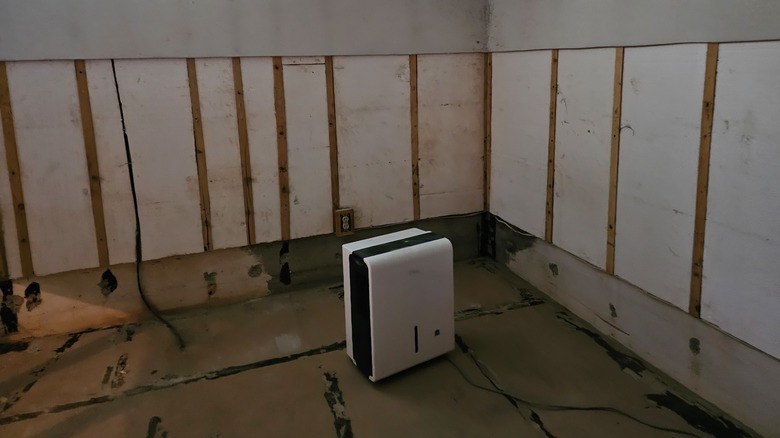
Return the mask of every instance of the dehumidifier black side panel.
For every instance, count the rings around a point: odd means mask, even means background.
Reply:
[[[353,350],[354,359],[359,370],[367,376],[373,375],[371,332],[371,319],[369,301],[368,267],[362,259],[352,254],[349,258],[351,318]]]

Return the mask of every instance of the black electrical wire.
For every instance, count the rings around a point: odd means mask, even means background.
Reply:
[[[659,426],[646,422],[626,412],[613,407],[591,406],[571,406],[541,403],[528,400],[518,397],[501,389],[496,389],[481,385],[470,379],[463,370],[448,357],[444,356],[448,360],[468,384],[476,388],[489,392],[504,396],[524,405],[542,410],[553,411],[588,411],[607,412],[619,415],[629,419],[647,427],[661,431],[679,434],[699,438],[699,436],[687,431]],[[492,382],[492,380],[487,374],[477,359],[472,354],[472,357],[483,376]]]
[[[111,64],[116,94],[118,102],[128,169],[134,210],[135,222],[135,266],[137,286],[138,293],[147,309],[162,323],[167,327],[176,339],[178,345],[180,350],[184,350],[186,346],[182,337],[175,327],[161,315],[158,309],[149,301],[144,292],[141,277],[142,246],[141,237],[141,228],[137,198],[130,147],[126,129],[126,126],[115,66],[115,62],[112,58]]]

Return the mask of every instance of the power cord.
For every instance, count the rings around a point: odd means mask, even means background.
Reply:
[[[589,411],[608,412],[622,416],[650,428],[665,432],[667,432],[699,438],[699,436],[689,432],[677,429],[662,427],[644,421],[626,412],[616,408],[599,406],[587,407],[559,405],[536,402],[524,399],[500,389],[496,389],[481,385],[475,382],[467,376],[465,372],[447,356],[445,356],[446,360],[454,367],[467,383],[476,388],[489,392],[504,396],[524,405],[542,410],[553,411]],[[475,363],[485,378],[492,382],[480,361],[473,355],[470,350],[467,353]]]
[[[115,62],[112,58],[111,64],[116,94],[118,102],[128,169],[134,209],[135,223],[135,268],[138,294],[146,307],[157,319],[167,327],[176,339],[179,349],[184,350],[186,346],[182,337],[173,325],[161,315],[159,311],[148,299],[144,292],[141,277],[142,246],[141,237],[141,228],[136,190],[134,178],[133,167],[129,142],[127,134],[122,102],[118,84]]]
[[[509,228],[514,232],[523,236],[528,237],[538,238],[538,237],[523,230],[514,225],[511,224],[503,219],[497,215],[493,214],[495,215],[493,215],[496,221],[501,223]]]

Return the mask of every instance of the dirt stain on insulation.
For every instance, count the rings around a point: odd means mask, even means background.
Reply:
[[[101,293],[105,296],[109,295],[116,290],[118,286],[118,282],[116,278],[109,268],[108,270],[104,271],[101,277],[101,280],[98,284],[101,290]]]
[[[25,290],[25,297],[27,312],[31,311],[42,303],[40,284],[36,282],[31,282]]]
[[[279,278],[280,282],[285,285],[287,285],[291,284],[291,271],[288,263],[285,262],[282,266],[280,271]]]
[[[263,269],[261,264],[255,264],[250,267],[248,271],[248,276],[254,278],[261,276],[263,272]]]
[[[212,296],[216,293],[217,289],[217,272],[204,272],[203,277],[207,284],[208,296]]]
[[[700,339],[693,337],[689,339],[689,348],[691,352],[695,355],[698,355],[701,351]]]

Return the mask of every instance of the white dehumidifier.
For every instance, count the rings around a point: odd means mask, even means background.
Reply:
[[[454,347],[454,290],[452,245],[447,239],[433,233],[413,228],[402,231],[343,245],[343,266],[347,353],[361,372],[374,382],[413,366],[451,351]]]

